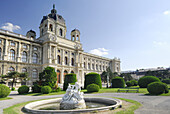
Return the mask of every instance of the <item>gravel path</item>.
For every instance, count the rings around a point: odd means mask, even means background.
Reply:
[[[140,102],[143,106],[135,111],[135,114],[170,114],[170,97],[168,96],[144,96],[143,94],[137,93],[102,93],[98,94],[85,94],[85,96],[103,96],[114,97],[118,97],[122,98],[131,99]],[[42,99],[44,99],[56,97],[61,97],[64,95],[60,95],[44,96],[33,96],[19,95],[15,95],[17,94],[16,92],[12,92],[9,97],[11,97],[14,99],[0,101],[0,114],[3,114],[3,109],[19,103],[35,100]]]

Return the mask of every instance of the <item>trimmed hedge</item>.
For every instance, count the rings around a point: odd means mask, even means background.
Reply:
[[[112,79],[112,88],[124,88],[125,86],[125,82],[123,78],[121,77],[116,77]]]
[[[37,84],[35,84],[32,88],[32,92],[35,93],[41,93],[41,86]]]
[[[14,91],[15,89],[15,87],[13,87],[12,86],[11,91]]]
[[[10,88],[5,85],[1,84],[0,85],[0,98],[4,98],[7,97],[10,93],[11,92]]]
[[[160,82],[160,79],[154,76],[143,76],[145,77],[141,77],[138,82],[138,84],[140,87],[141,88],[147,88],[147,85],[153,82],[158,82],[156,81]]]
[[[165,93],[168,93],[169,92],[168,87],[165,83],[159,82],[153,82],[149,84],[148,85],[147,89],[149,93],[153,95],[157,95]]]
[[[84,88],[86,89],[88,85],[93,84],[97,84],[101,89],[102,87],[101,76],[97,73],[92,72],[90,73],[89,73],[86,75],[85,76]]]
[[[131,87],[132,86],[132,82],[131,81],[127,81],[129,82],[126,82],[127,87]]]
[[[135,80],[131,80],[130,82],[132,83],[132,86],[137,86],[138,84],[139,83]]]
[[[75,84],[75,82],[77,82],[76,74],[70,73],[71,74],[66,74],[65,76],[63,88],[64,92],[67,88],[69,83]]]
[[[87,92],[98,92],[100,88],[97,84],[89,84],[87,87]]]
[[[41,93],[45,94],[49,94],[52,90],[50,86],[43,86],[41,89]]]
[[[29,87],[25,85],[23,85],[19,87],[18,92],[20,94],[28,93],[29,91]]]
[[[161,81],[164,83],[169,84],[170,84],[170,79],[165,79]]]

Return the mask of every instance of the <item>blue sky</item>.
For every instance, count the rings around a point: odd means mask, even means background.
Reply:
[[[0,4],[0,27],[25,35],[28,30],[32,29],[36,31],[38,38],[39,34],[39,28],[40,22],[43,16],[49,14],[53,4],[57,5],[56,6],[57,13],[63,16],[66,21],[67,31],[67,38],[70,39],[70,33],[72,29],[77,28],[81,31],[81,41],[85,52],[89,52],[104,56],[110,58],[119,57],[121,60],[121,66],[123,71],[128,70],[134,70],[142,68],[165,67],[170,67],[170,1],[168,0],[28,0],[2,0]]]

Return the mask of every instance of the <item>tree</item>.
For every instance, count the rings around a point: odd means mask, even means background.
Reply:
[[[20,73],[20,77],[19,77],[21,81],[25,81],[29,80],[28,75],[28,73],[26,72],[22,73]]]
[[[125,81],[129,81],[133,79],[134,78],[130,75],[132,74],[127,73],[123,73],[119,76],[122,77],[123,77]]]
[[[57,75],[54,68],[53,67],[49,67],[49,66],[45,68],[44,68],[43,72],[39,73],[39,81],[40,85],[45,86],[51,86],[49,87],[54,88],[56,84],[57,79]]]
[[[107,72],[105,71],[103,71],[101,75],[101,78],[102,82],[106,83],[107,81]]]
[[[12,79],[11,80],[12,85],[11,85],[13,89],[13,85],[18,82],[16,81],[19,79],[20,75],[20,73],[16,71],[14,71],[12,72],[6,73],[8,74],[2,77],[6,80]]]
[[[119,75],[117,74],[119,73],[115,72],[113,74],[111,70],[109,66],[106,70],[107,74],[109,77],[109,81],[111,84],[112,79],[117,76]],[[106,78],[107,78],[107,77],[106,76]]]

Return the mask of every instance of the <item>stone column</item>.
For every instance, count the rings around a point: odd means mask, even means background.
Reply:
[[[9,43],[7,39],[5,41],[5,49],[4,60],[8,60],[8,47]]]
[[[17,53],[18,56],[17,57],[17,62],[21,62],[21,42],[18,42],[17,51],[18,55]]]
[[[49,62],[50,63],[52,63],[51,54],[51,46],[49,42],[48,56]]]
[[[62,67],[61,72],[60,76],[61,74],[61,82],[63,85],[64,81],[64,69]]]
[[[29,63],[32,63],[32,44],[30,44],[30,52]]]
[[[64,51],[65,50],[61,49],[61,54],[62,52],[61,57],[62,55],[61,60],[62,65],[64,65],[64,57],[65,59],[64,55],[65,57]]]

